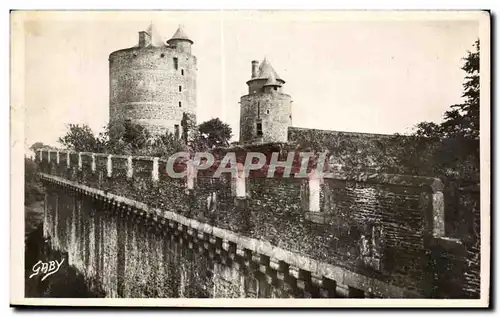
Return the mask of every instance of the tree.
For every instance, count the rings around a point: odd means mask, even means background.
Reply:
[[[420,137],[433,138],[431,139],[437,138],[441,138],[443,129],[442,129],[441,125],[437,124],[433,122],[422,122],[416,125],[416,130],[414,133],[415,136]]]
[[[60,143],[69,150],[80,152],[98,152],[100,149],[99,139],[95,137],[90,127],[84,124],[83,125],[75,124],[69,124],[68,127],[69,131],[67,132],[65,136],[59,138],[58,141]]]
[[[219,118],[215,118],[208,121],[204,122],[198,126],[198,130],[204,140],[209,148],[212,148],[216,146],[227,146],[232,136],[232,131],[231,127],[227,124],[222,122]]]
[[[444,119],[442,123],[438,124],[431,122],[421,122],[415,126],[415,131],[410,135],[399,139],[398,165],[403,166],[406,173],[414,173],[420,175],[426,175],[438,177],[449,177],[473,180],[478,179],[479,171],[479,94],[480,90],[479,81],[479,55],[480,45],[478,39],[474,44],[475,51],[467,53],[462,68],[466,73],[465,80],[463,85],[464,91],[462,95],[464,102],[460,104],[451,105],[450,109],[444,113]]]
[[[194,152],[199,152],[208,151],[210,148],[206,139],[200,132],[199,130],[195,129],[194,129],[191,134],[190,138],[187,143],[188,143],[189,149]]]
[[[186,150],[185,146],[180,139],[175,137],[171,132],[168,131],[164,134],[156,137],[153,141],[145,150],[143,154],[151,156],[162,157],[168,157],[174,153],[184,151]]]
[[[476,49],[472,52],[468,51],[463,63],[462,70],[466,71],[465,81],[463,84],[464,91],[462,96],[464,99],[464,103],[452,105],[450,110],[446,111],[444,115],[444,120],[440,125],[429,122],[423,122],[417,125],[415,133],[416,136],[431,137],[439,137],[479,140],[479,114],[480,92],[480,64],[479,60],[480,52],[480,43],[477,39],[473,46]]]
[[[32,146],[31,144],[30,150],[34,151],[35,152],[39,150],[40,149],[48,148],[52,148],[52,147],[47,145],[42,142],[35,142]]]
[[[147,129],[140,125],[132,123],[128,121],[122,122],[111,122],[105,127],[105,131],[99,134],[99,144],[103,144],[103,150],[109,153],[124,154],[136,154],[146,147],[151,141],[151,136]]]
[[[151,136],[148,130],[144,126],[136,124],[126,121],[124,124],[124,132],[122,136],[124,142],[131,147],[132,151],[135,152],[147,146],[151,139]]]
[[[462,137],[468,139],[479,139],[479,114],[480,92],[480,82],[479,84],[480,68],[479,58],[480,44],[478,39],[474,44],[475,50],[474,52],[467,51],[467,55],[464,59],[464,64],[462,68],[466,73],[465,81],[463,85],[464,91],[462,97],[465,98],[464,103],[452,105],[450,110],[445,113],[445,121],[441,124],[445,136],[452,137]]]

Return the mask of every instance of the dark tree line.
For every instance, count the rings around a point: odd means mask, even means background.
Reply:
[[[468,51],[466,56],[462,68],[466,73],[465,80],[463,84],[464,91],[462,95],[464,102],[460,104],[451,105],[451,109],[445,112],[443,122],[439,124],[431,122],[423,122],[418,124],[414,135],[435,138],[459,138],[476,140],[479,139],[479,115],[480,93],[480,64],[479,59],[480,53],[480,43],[478,39],[474,44],[474,51]]]
[[[232,135],[232,131],[229,125],[216,118],[205,122],[194,128],[193,131],[189,131],[190,137],[184,139],[177,136],[170,132],[160,135],[154,136],[143,126],[126,121],[122,122],[111,123],[104,127],[104,131],[96,135],[87,125],[71,124],[68,125],[68,132],[57,141],[66,149],[79,152],[89,152],[108,153],[129,155],[168,156],[175,152],[184,151],[201,151],[210,149],[219,146],[227,146]]]
[[[416,159],[422,161],[419,165],[433,166],[426,172],[439,176],[467,179],[473,181],[479,181],[479,146],[480,128],[479,124],[480,94],[480,43],[478,39],[473,46],[475,50],[466,53],[462,69],[465,73],[465,79],[463,85],[463,103],[451,105],[449,110],[444,113],[444,120],[439,124],[431,122],[422,122],[416,125],[415,130],[405,142],[416,144],[411,154],[406,156],[401,155],[401,160]]]

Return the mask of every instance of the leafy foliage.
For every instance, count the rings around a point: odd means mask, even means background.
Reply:
[[[474,44],[475,51],[467,52],[462,69],[466,72],[465,81],[463,85],[464,90],[463,94],[464,102],[460,104],[451,105],[451,109],[445,112],[444,121],[440,124],[429,122],[419,123],[410,139],[411,142],[425,142],[431,145],[418,153],[420,165],[433,164],[434,168],[433,173],[439,176],[464,178],[469,179],[478,179],[479,169],[479,104],[480,87],[479,82],[480,75],[479,60],[480,44],[478,39]],[[429,140],[419,140],[423,137]]]
[[[25,202],[24,202],[26,206],[38,201],[43,200],[44,196],[44,192],[43,188],[41,184],[37,178],[37,164],[33,161],[31,159],[25,158],[25,186],[24,190],[25,196]]]
[[[69,131],[64,136],[59,138],[58,141],[60,143],[69,150],[80,152],[99,152],[102,148],[102,146],[99,139],[95,137],[90,127],[84,124],[83,125],[75,124],[69,124],[68,127]]]
[[[35,142],[35,143],[31,145],[30,150],[31,150],[35,152],[40,149],[45,149],[52,148],[51,146],[47,145],[42,142]]]
[[[109,153],[122,154],[137,154],[149,144],[151,144],[152,138],[149,132],[143,126],[126,121],[124,122],[114,122],[107,125],[104,132],[99,135],[99,144],[103,144],[102,150]]]
[[[182,151],[186,151],[186,147],[180,139],[175,137],[175,135],[170,132],[166,132],[166,133],[155,138],[152,144],[146,147],[143,151],[143,155],[146,155],[160,157],[167,157],[174,153]]]
[[[156,156],[160,157],[172,155],[172,153],[186,150],[186,147],[180,139],[175,137],[172,133],[168,132],[162,135],[154,137],[148,131],[145,127],[127,121],[125,122],[113,122],[104,127],[104,131],[100,133],[96,136],[90,128],[86,125],[70,124],[68,133],[63,137],[59,138],[59,142],[64,145],[66,149],[84,152],[110,153],[124,155],[133,155]]]
[[[198,126],[198,130],[200,134],[200,141],[204,141],[208,148],[223,146],[228,146],[230,140],[232,136],[232,131],[231,127],[227,124],[222,122],[219,118],[215,118],[208,121],[204,122]]]
[[[451,109],[445,112],[444,116],[444,120],[440,125],[430,122],[425,122],[419,123],[416,127],[415,135],[425,137],[479,139],[479,115],[480,93],[480,68],[479,70],[480,43],[478,39],[473,45],[475,49],[473,52],[469,51],[464,59],[464,64],[462,68],[466,73],[465,80],[463,84],[464,91],[462,97],[464,98],[464,102],[460,104],[451,105]]]

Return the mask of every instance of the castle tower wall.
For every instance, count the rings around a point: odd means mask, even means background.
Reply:
[[[184,113],[196,118],[196,80],[197,70],[196,66],[197,60],[185,47],[188,43],[182,45],[178,48],[165,45],[159,46],[150,45],[150,39],[143,32],[140,36],[140,46],[113,52],[109,55],[110,83],[110,122],[130,120],[130,122],[144,126],[153,134],[163,134],[168,131],[182,136],[182,121]]]
[[[287,142],[288,130],[292,123],[291,97],[282,91],[282,86],[285,82],[281,79],[268,61],[266,59],[259,65],[257,61],[252,61],[252,70],[251,79],[247,82],[248,88],[248,94],[241,97],[240,102],[240,142],[244,144],[253,143]]]
[[[287,142],[288,127],[291,126],[291,97],[286,94],[271,90],[272,91],[249,94],[241,97],[240,104],[241,104],[240,113],[240,143],[246,143]],[[259,136],[259,128],[261,128],[262,134]],[[257,126],[260,122],[261,126]]]

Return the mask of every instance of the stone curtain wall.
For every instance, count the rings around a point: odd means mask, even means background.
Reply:
[[[479,161],[475,161],[474,156],[470,156],[476,148],[479,152],[479,140],[460,140],[456,139],[442,140],[411,136],[374,134],[299,128],[291,127],[288,130],[288,139],[291,147],[309,147],[318,151],[328,151],[330,164],[345,171],[357,173],[371,171],[369,172],[396,174],[406,174],[439,177],[444,183],[444,192],[446,219],[446,236],[462,239],[467,235],[467,222],[463,220],[469,216],[464,213],[459,201],[461,195],[458,188],[479,183]],[[468,159],[464,157],[464,153],[469,153]]]
[[[244,296],[239,287],[236,291],[225,286],[223,280],[235,275],[232,279],[243,278],[237,270],[227,267],[222,268],[217,266],[212,270],[207,270],[215,265],[209,258],[199,255],[177,241],[175,235],[169,235],[167,230],[160,230],[133,213],[123,214],[117,213],[104,204],[80,192],[48,184],[47,193],[45,232],[46,237],[51,237],[51,243],[54,248],[66,251],[68,263],[84,274],[85,278],[93,290],[102,291],[109,297],[200,297],[237,297]],[[219,286],[214,289],[214,283]]]
[[[321,151],[328,150],[330,155],[330,163],[335,166],[342,166],[347,169],[357,172],[364,171],[382,171],[388,173],[396,173],[400,170],[396,164],[395,157],[391,151],[398,148],[394,146],[388,146],[387,142],[392,141],[393,136],[380,134],[359,133],[335,131],[290,127],[288,130],[288,140],[291,145],[306,146]]]
[[[480,233],[481,223],[480,200],[480,193],[479,186],[471,186],[473,187],[461,188],[460,203],[461,208],[470,212],[466,214],[472,215],[468,218],[470,238],[465,241],[466,253],[467,251],[464,278],[465,280],[465,285],[464,289],[467,296],[474,298],[480,298],[480,250],[481,244]]]
[[[458,297],[476,298],[480,298],[480,257],[481,240],[480,237],[480,224],[481,220],[480,211],[480,197],[479,186],[470,186],[459,189],[458,205],[464,215],[467,215],[465,221],[468,225],[468,236],[458,244],[456,239],[449,238],[436,240],[430,248],[434,255],[431,264],[438,277],[433,290],[433,295],[437,297],[460,298]]]
[[[125,157],[86,153],[76,153],[80,164],[71,165],[57,163],[57,157],[68,156],[65,152],[50,152],[50,162],[46,151],[40,151],[38,156],[42,170],[46,174],[57,175],[71,181],[136,201],[225,230],[272,245],[288,252],[308,257],[308,263],[319,263],[342,273],[327,275],[326,284],[333,283],[334,294],[392,297],[410,296],[425,297],[432,296],[431,291],[437,282],[433,268],[428,265],[433,255],[430,249],[431,242],[442,238],[444,222],[442,211],[439,205],[439,182],[432,179],[399,176],[344,178],[322,180],[319,211],[309,212],[308,180],[291,178],[272,179],[256,178],[246,179],[246,194],[243,199],[236,196],[235,183],[228,177],[215,178],[198,176],[192,189],[187,188],[185,179],[172,179],[165,174],[166,160],[146,157]],[[295,263],[287,276],[295,278],[295,285],[302,280],[317,281],[326,278],[315,269],[296,268]],[[271,286],[281,266],[273,267],[269,258],[263,257],[263,273],[265,277],[271,276]],[[70,158],[76,155],[69,153]]]

